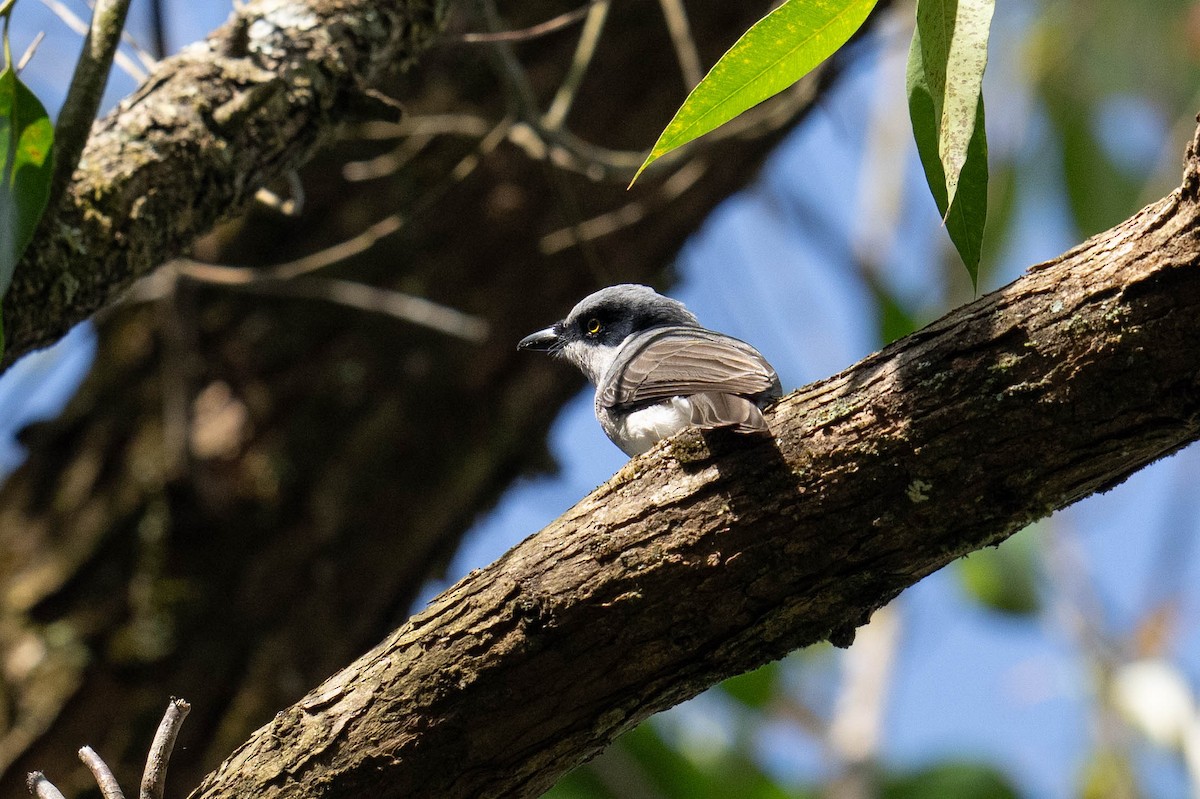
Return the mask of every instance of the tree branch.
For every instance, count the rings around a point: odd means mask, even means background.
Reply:
[[[408,64],[435,39],[440,23],[440,0],[255,0],[238,9],[208,40],[160,63],[142,87],[94,126],[73,181],[18,266],[2,307],[7,347],[0,369],[30,350],[50,344],[158,264],[185,251],[196,236],[246,205],[259,187],[306,162],[342,121],[359,109],[365,88],[391,69]]]
[[[192,797],[531,797],[640,720],[732,676],[822,639],[847,646],[856,626],[900,591],[964,553],[997,542],[1036,519],[1114,484],[1200,436],[1200,252],[1196,146],[1193,142],[1183,187],[1122,224],[835,376],[790,394],[769,415],[776,442],[749,443],[728,434],[687,432],[631,463],[543,531],[447,591],[385,641],[257,732],[193,793]]]
[[[55,126],[53,175],[49,202],[53,206],[60,200],[77,166],[102,99],[114,56],[118,48],[124,28],[130,0],[105,0],[97,3],[93,11],[92,19],[63,104]]]

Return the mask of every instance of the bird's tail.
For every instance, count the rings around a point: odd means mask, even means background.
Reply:
[[[730,427],[739,433],[751,433],[770,434],[770,430],[758,406],[752,401],[738,395],[710,392],[690,395],[691,425],[704,429],[709,429]]]

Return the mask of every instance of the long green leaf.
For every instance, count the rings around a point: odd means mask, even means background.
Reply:
[[[925,28],[920,24],[921,10],[928,5],[924,0],[919,5],[918,24],[910,49],[907,73],[909,108],[916,144],[931,192],[946,224],[948,234],[961,256],[974,286],[977,281],[987,207],[988,170],[983,95],[976,89],[969,126],[960,120],[948,121],[947,87],[962,78],[954,64],[947,63],[954,34],[954,9],[947,9],[945,0],[931,0],[930,6],[952,13],[938,18],[944,25],[928,24],[936,43],[926,45]],[[964,152],[960,155],[960,137],[969,130]],[[946,143],[947,130],[953,131],[952,142]],[[954,107],[959,114],[961,105],[956,98]],[[977,61],[973,64],[982,70],[983,63]],[[942,157],[947,153],[953,154],[948,160]]]
[[[842,46],[866,19],[877,0],[789,0],[753,26],[721,58],[689,95],[661,135],[635,176],[664,154],[711,131],[748,109],[792,85]]]
[[[961,169],[966,161],[977,115],[976,110],[981,98],[983,76],[987,61],[987,48],[991,21],[994,9],[994,0],[919,0],[917,10],[917,27],[926,79],[935,102],[935,112],[938,122],[938,153],[943,166],[948,200],[953,203]]]
[[[12,69],[0,71],[0,163],[4,164],[0,176],[0,297],[8,289],[18,260],[30,241],[47,204],[52,168],[53,127],[43,106],[34,94],[21,82]]]

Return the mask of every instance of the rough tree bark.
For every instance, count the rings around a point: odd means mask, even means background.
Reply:
[[[6,347],[0,366],[7,366],[27,351],[52,343],[73,326],[112,301],[137,278],[189,247],[196,237],[246,205],[259,188],[307,162],[346,119],[399,113],[368,90],[386,74],[412,61],[436,40],[443,0],[415,0],[387,4],[376,0],[260,0],[245,5],[206,41],[160,63],[142,87],[96,124],[68,192],[46,221],[18,268],[3,304]]]
[[[174,692],[195,701],[172,762],[172,791],[189,790],[250,732],[401,623],[421,582],[440,568],[462,533],[519,472],[550,467],[543,442],[556,408],[580,387],[578,375],[515,353],[512,342],[606,280],[658,281],[677,248],[717,202],[745,184],[803,104],[794,103],[758,136],[713,144],[693,153],[687,189],[667,197],[653,179],[636,190],[549,167],[509,141],[482,153],[477,139],[439,137],[397,174],[365,184],[344,181],[341,166],[392,149],[347,136],[302,173],[309,203],[299,220],[257,209],[196,246],[197,257],[222,263],[272,265],[337,243],[401,209],[404,227],[366,252],[318,274],[416,294],[477,314],[490,324],[493,336],[478,347],[377,315],[356,313],[319,301],[191,283],[154,303],[130,303],[104,312],[94,370],[61,417],[25,431],[28,461],[0,487],[0,648],[6,655],[0,691],[0,796],[19,795],[25,770],[44,769],[70,794],[85,792],[92,779],[73,754],[83,742],[93,746],[133,785],[166,696]],[[657,3],[616,4],[569,121],[574,134],[614,149],[643,147],[685,92]],[[412,120],[458,115],[493,124],[514,112],[483,48],[444,45],[425,54],[419,72],[379,84],[389,96],[402,97]],[[691,28],[705,63],[711,63],[762,9],[749,4],[708,4],[691,10]],[[548,105],[571,61],[577,29],[517,48],[537,99]],[[636,205],[641,220],[550,255],[538,246],[546,236],[582,220],[621,216]],[[573,6],[530,0],[506,9],[512,28],[539,22]],[[147,131],[179,138],[165,150],[192,176],[191,126]],[[123,235],[97,247],[138,253],[150,248]],[[206,47],[170,63],[189,71],[214,49]],[[447,178],[476,153],[479,166],[464,179]],[[165,221],[198,227],[208,209]],[[237,156],[217,183],[231,183],[244,162]],[[135,161],[146,154],[145,141],[121,144]],[[141,130],[135,120],[103,123],[113,129]],[[113,177],[116,184],[147,174],[136,168]],[[194,447],[215,434],[222,447]],[[135,272],[147,265],[136,257],[123,267]],[[145,101],[118,113],[144,114]],[[29,312],[49,319],[49,305]]]
[[[258,731],[193,793],[193,799],[236,797],[530,797],[646,716],[696,694],[719,681],[822,639],[846,646],[872,611],[927,574],[969,551],[997,542],[1034,520],[1113,484],[1200,436],[1200,131],[1180,189],[1112,229],[835,376],[786,396],[768,417],[777,439],[755,443],[724,435],[687,432],[634,461],[553,524],[447,591],[388,639]]]

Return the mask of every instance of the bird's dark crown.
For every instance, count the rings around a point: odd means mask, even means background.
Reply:
[[[565,340],[577,340],[604,346],[617,345],[631,335],[651,328],[672,325],[699,326],[698,320],[681,302],[659,294],[649,287],[636,284],[621,284],[603,289],[586,297],[575,306],[565,319],[556,325],[556,332]]]

